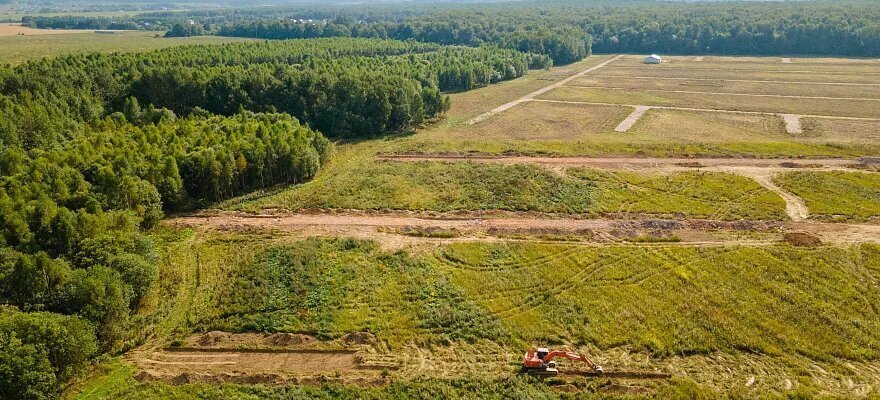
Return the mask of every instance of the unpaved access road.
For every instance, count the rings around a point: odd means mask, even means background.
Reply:
[[[480,115],[469,121],[470,126],[481,122],[520,104],[534,99],[540,95],[555,89],[560,88],[572,81],[594,71],[604,67],[610,63],[623,57],[623,55],[617,55],[597,65],[592,67],[542,88],[534,92],[528,94],[516,100],[501,105],[490,111]]]
[[[576,167],[580,166],[607,169],[640,169],[660,172],[682,170],[718,170],[729,171],[738,168],[763,169],[775,172],[848,170],[855,171],[860,167],[865,166],[867,162],[857,159],[827,158],[775,158],[771,159],[743,158],[661,158],[639,157],[570,157],[488,156],[400,154],[382,154],[377,156],[378,160],[393,161],[464,161],[509,164],[531,164],[566,167]]]
[[[766,244],[777,242],[785,232],[804,232],[830,243],[880,243],[880,225],[797,221],[719,221],[688,219],[635,218],[631,219],[589,218],[509,212],[437,214],[410,212],[373,212],[349,210],[319,213],[277,213],[262,215],[228,212],[216,212],[168,219],[163,222],[168,226],[185,227],[203,230],[234,231],[271,230],[298,234],[303,237],[320,236],[345,236],[377,240],[387,247],[398,248],[413,244],[432,242],[523,240],[514,238],[509,234],[521,234],[539,241],[547,234],[571,234],[583,241],[591,243],[627,243],[630,239],[650,234],[659,237],[676,236],[679,245]],[[456,232],[452,238],[436,238],[408,235],[406,231],[419,228],[423,230],[440,229]],[[744,238],[742,233],[758,233],[764,235],[758,238]]]

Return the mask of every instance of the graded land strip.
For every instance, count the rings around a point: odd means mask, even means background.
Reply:
[[[250,214],[237,212],[211,211],[169,219],[162,222],[167,226],[205,230],[240,232],[276,231],[307,237],[332,236],[345,236],[376,240],[387,247],[399,248],[414,244],[477,241],[559,240],[593,243],[622,243],[698,245],[761,245],[772,244],[782,240],[785,234],[798,233],[811,235],[825,243],[851,244],[856,243],[880,243],[880,225],[802,221],[719,221],[695,219],[665,219],[647,216],[625,219],[599,218],[580,218],[576,215],[566,215],[501,211],[438,213],[406,211],[325,210],[291,213],[271,211],[265,214]],[[453,233],[448,236],[431,236],[431,232]],[[749,234],[754,234],[753,238],[743,238]],[[561,238],[565,235],[574,235],[569,238]]]

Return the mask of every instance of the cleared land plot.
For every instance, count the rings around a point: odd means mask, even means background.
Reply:
[[[786,98],[774,97],[733,96],[721,94],[654,92],[634,90],[594,89],[589,88],[563,87],[544,94],[539,98],[547,100],[635,105],[663,106],[706,109],[818,115],[873,118],[880,118],[880,102],[851,100]]]
[[[880,142],[880,121],[835,120],[810,118],[802,118],[801,121],[805,136],[817,141],[822,141],[842,143],[854,143],[867,146],[875,145]]]
[[[798,96],[880,99],[880,85],[874,86],[839,85],[818,85],[811,83],[784,83],[713,80],[702,79],[697,80],[612,77],[608,76],[586,76],[573,81],[569,86],[599,87],[616,88],[706,92],[721,93],[733,93]],[[880,102],[875,104],[880,107]]]
[[[255,210],[263,208],[279,208],[292,210],[317,208],[422,210],[439,211],[474,210],[499,210],[600,215],[611,213],[629,213],[668,214],[729,220],[744,219],[783,219],[785,204],[781,198],[747,178],[725,173],[684,172],[668,174],[642,174],[619,172],[591,172],[579,169],[556,171],[533,165],[504,165],[466,162],[368,162],[309,184],[276,195],[230,207],[236,209]]]
[[[812,72],[808,70],[793,70],[789,71],[769,70],[759,70],[749,69],[749,64],[744,64],[741,69],[728,66],[717,68],[665,68],[657,66],[646,66],[630,67],[611,65],[614,67],[601,70],[601,75],[616,76],[629,76],[652,77],[679,78],[739,79],[752,80],[769,80],[803,82],[859,83],[876,84],[880,83],[880,73]],[[701,65],[702,62],[693,64]]]
[[[774,180],[779,186],[803,199],[809,208],[811,214],[818,218],[833,219],[874,220],[880,219],[880,174],[876,173],[846,172],[832,171],[834,172],[794,172],[778,176]]]
[[[676,142],[711,143],[789,141],[793,138],[787,134],[782,119],[774,116],[727,113],[717,113],[675,110],[651,109],[643,116],[629,132],[637,138],[650,137],[659,140],[670,140]]]
[[[720,70],[781,72],[785,73],[794,72],[805,72],[825,74],[858,74],[862,73],[875,74],[880,74],[880,65],[865,59],[860,62],[833,63],[792,58],[792,63],[783,63],[783,59],[774,57],[734,58],[719,60],[707,58],[695,63],[692,57],[677,58],[664,57],[662,64],[647,65],[643,63],[644,57],[630,58],[626,57],[614,63],[615,69],[639,69],[668,71],[673,70],[683,70],[706,71]]]
[[[669,371],[721,390],[743,389],[743,378],[756,377],[752,390],[784,391],[787,377],[800,385],[834,393],[852,391],[846,380],[858,385],[876,384],[878,373],[868,363],[878,358],[880,294],[870,286],[880,277],[880,246],[868,245],[803,249],[787,245],[684,248],[676,245],[634,246],[585,246],[562,244],[515,244],[459,243],[421,251],[384,252],[371,242],[337,239],[287,241],[283,237],[239,233],[195,237],[184,232],[156,232],[161,254],[160,274],[169,280],[155,295],[172,308],[170,319],[147,318],[183,335],[210,327],[291,331],[334,340],[349,332],[370,331],[379,339],[378,351],[405,356],[403,367],[390,376],[445,376],[475,373],[498,377],[515,373],[516,358],[522,347],[550,341],[589,353],[608,368]],[[404,346],[412,340],[422,349]],[[467,368],[478,360],[479,368]],[[150,311],[163,313],[163,306]]]
[[[577,105],[554,104],[535,102],[527,102],[487,120],[445,136],[446,139],[478,140],[577,140],[591,134],[610,131],[633,110],[629,107],[607,106],[582,107]]]
[[[231,38],[211,36],[180,38],[169,38],[157,37],[161,32],[128,31],[116,34],[79,33],[69,33],[65,30],[66,34],[48,35],[33,35],[0,37],[0,63],[16,64],[39,58],[52,57],[66,54],[94,52],[128,52],[145,51],[174,46],[193,44],[217,44],[247,40],[242,38]]]
[[[0,24],[0,37],[22,35],[42,35],[65,34],[93,32],[95,30],[72,30],[50,29],[38,29],[22,26],[21,24],[9,23]]]

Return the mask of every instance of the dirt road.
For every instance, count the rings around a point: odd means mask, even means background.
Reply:
[[[540,95],[563,86],[574,80],[603,67],[614,61],[620,59],[624,55],[617,55],[595,66],[589,68],[576,74],[561,80],[522,97],[516,100],[503,104],[490,111],[480,115],[469,121],[470,125],[479,123],[524,102],[529,101]]]
[[[782,158],[768,159],[746,158],[661,158],[639,157],[534,157],[476,156],[454,155],[388,154],[378,156],[378,160],[397,161],[464,161],[509,164],[532,164],[571,167],[581,166],[608,169],[638,169],[662,172],[680,170],[707,170],[730,171],[739,168],[762,169],[775,172],[852,170],[865,164],[862,160],[856,159],[828,158]]]
[[[272,230],[294,234],[305,237],[322,236],[345,236],[376,240],[388,247],[397,248],[420,243],[440,243],[460,241],[475,241],[560,240],[552,236],[572,235],[567,240],[595,243],[626,243],[636,239],[643,242],[646,237],[654,237],[665,246],[673,236],[678,245],[767,244],[779,241],[785,232],[804,232],[830,243],[854,243],[867,242],[880,243],[880,225],[814,222],[810,221],[720,221],[687,219],[681,220],[652,218],[620,219],[602,219],[529,213],[496,212],[447,214],[407,212],[373,212],[348,210],[334,212],[312,213],[277,213],[262,215],[226,212],[180,217],[163,221],[166,225],[207,230],[229,231]],[[451,235],[431,236],[432,230],[440,230]],[[747,232],[760,234],[744,238],[742,234]]]

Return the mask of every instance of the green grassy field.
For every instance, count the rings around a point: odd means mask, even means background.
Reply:
[[[880,296],[870,285],[880,277],[880,247],[869,245],[801,249],[783,245],[752,247],[691,247],[672,245],[587,246],[527,243],[508,244],[464,243],[390,253],[371,242],[341,239],[296,240],[279,234],[205,234],[168,230],[153,235],[160,245],[162,285],[153,292],[137,326],[164,342],[205,330],[298,332],[329,340],[356,331],[371,331],[389,351],[404,351],[413,343],[438,356],[449,350],[468,359],[433,364],[438,376],[467,376],[461,365],[476,357],[489,357],[495,351],[502,360],[514,360],[520,349],[541,342],[588,350],[609,367],[619,367],[633,357],[649,357],[646,366],[692,368],[729,365],[736,369],[716,376],[705,392],[709,399],[743,386],[736,355],[744,352],[755,355],[749,364],[761,382],[744,395],[786,393],[784,389],[767,390],[771,379],[796,376],[798,389],[815,389],[828,379],[865,379],[862,363],[878,358]],[[323,393],[328,387],[247,388],[230,385],[188,385],[172,387],[162,383],[136,383],[127,364],[113,364],[83,389],[81,398],[156,398],[240,392],[262,396],[277,393]],[[369,393],[376,398],[423,384],[418,378],[379,388],[339,387],[345,393]],[[516,366],[495,361],[486,364],[481,376],[511,376]],[[430,384],[457,394],[463,382],[481,382],[485,377],[463,381],[435,380]],[[500,381],[544,392],[547,387],[518,379]],[[685,381],[658,382],[657,392],[687,386]],[[821,378],[805,372],[815,364],[827,371]]]
[[[163,38],[160,32],[129,31],[118,34],[79,33],[63,34],[12,36],[0,37],[0,64],[19,64],[29,60],[66,54],[94,52],[132,52],[153,50],[161,48],[190,44],[218,44],[239,41],[249,39],[217,37],[213,36],[181,38]]]
[[[880,219],[880,174],[875,173],[843,172],[794,172],[779,176],[775,180],[780,186],[803,198],[810,210],[817,218],[828,219],[851,219],[864,221]]]
[[[297,188],[250,202],[228,202],[227,206],[232,209],[255,210],[262,208],[279,208],[293,210],[317,208],[451,211],[464,210],[499,210],[586,214],[597,216],[620,213],[674,214],[684,216],[730,220],[743,219],[784,219],[784,204],[780,198],[749,179],[730,174],[708,173],[642,174],[571,169],[562,174],[531,165],[508,165],[451,162],[380,162],[368,161],[339,167],[335,173],[324,174],[315,181]]]

